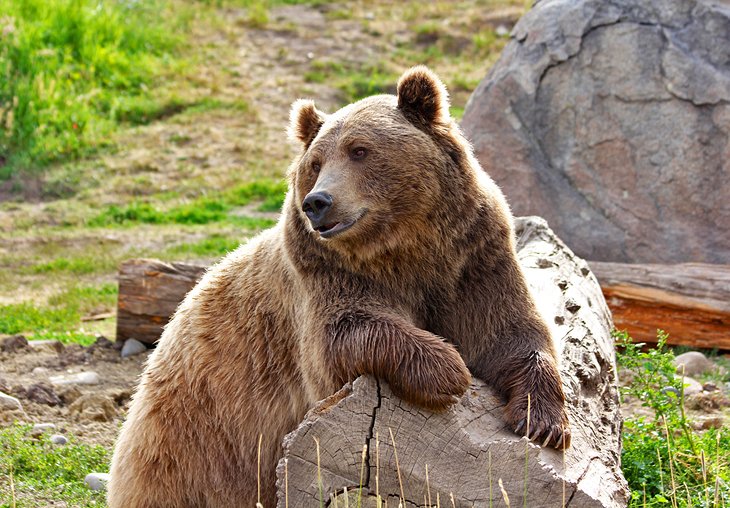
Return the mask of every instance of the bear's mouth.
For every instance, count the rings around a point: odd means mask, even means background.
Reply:
[[[314,228],[319,233],[322,238],[328,239],[340,234],[349,229],[365,215],[366,210],[363,210],[357,217],[349,221],[338,222],[324,225]]]
[[[328,224],[315,228],[316,231],[319,232],[322,238],[331,238],[336,235],[348,229],[353,226],[356,221],[354,220],[347,222],[339,222],[332,224]]]

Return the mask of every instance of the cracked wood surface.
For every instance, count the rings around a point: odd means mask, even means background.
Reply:
[[[325,506],[334,506],[332,499],[337,497],[337,506],[344,506],[343,488],[347,488],[354,501],[362,484],[363,506],[373,506],[376,491],[394,508],[400,500],[400,488],[390,431],[394,435],[406,506],[435,506],[438,495],[441,506],[451,506],[451,494],[456,507],[506,506],[499,485],[500,479],[513,506],[546,507],[625,507],[629,490],[619,468],[621,419],[619,409],[610,315],[596,280],[585,262],[575,256],[552,232],[541,218],[517,219],[518,255],[540,310],[550,326],[561,357],[561,371],[573,435],[572,447],[565,452],[542,448],[516,436],[503,422],[503,402],[479,379],[455,407],[441,415],[416,408],[394,396],[385,382],[363,376],[311,410],[301,425],[284,439],[285,457],[278,466],[279,508],[320,506],[320,495]],[[368,444],[362,481],[363,447]],[[321,447],[318,461],[315,442]]]

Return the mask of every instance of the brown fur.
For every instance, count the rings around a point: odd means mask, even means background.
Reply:
[[[275,505],[275,470],[282,437],[296,426],[310,406],[366,372],[387,381],[395,392],[408,401],[438,411],[450,406],[468,387],[471,373],[492,384],[506,400],[505,419],[515,429],[526,418],[527,396],[531,394],[531,435],[554,445],[569,444],[570,433],[563,407],[563,395],[550,333],[537,313],[516,258],[511,215],[501,192],[479,166],[455,123],[449,117],[445,88],[431,72],[421,66],[406,73],[398,84],[399,97],[376,95],[327,116],[308,102],[296,103],[289,133],[303,143],[303,151],[290,167],[290,188],[279,224],[232,253],[212,269],[189,294],[166,329],[146,369],[115,450],[109,494],[110,507],[250,506],[257,500],[257,443],[261,434],[261,500],[267,508]],[[314,230],[302,209],[303,199],[313,191],[329,193],[335,198],[327,220],[352,227],[327,240]]]

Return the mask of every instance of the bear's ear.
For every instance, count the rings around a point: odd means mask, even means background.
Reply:
[[[412,68],[404,73],[398,81],[397,88],[398,107],[411,122],[428,127],[434,124],[446,124],[449,119],[449,104],[448,93],[445,86],[434,72],[422,65]]]
[[[316,136],[326,119],[326,115],[317,109],[313,101],[304,99],[299,99],[293,103],[290,114],[290,122],[288,130],[289,139],[301,141],[305,149],[307,149]]]

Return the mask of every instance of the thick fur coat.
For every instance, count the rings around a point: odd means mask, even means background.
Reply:
[[[505,398],[505,421],[519,433],[524,433],[528,393],[531,397],[531,437],[546,445],[568,447],[570,436],[554,348],[547,326],[538,315],[516,257],[511,213],[500,190],[480,167],[449,112],[445,86],[427,69],[419,66],[401,76],[396,96],[385,95],[368,98],[326,116],[309,101],[298,101],[292,109],[290,135],[301,142],[302,150],[289,169],[290,187],[279,223],[233,252],[208,271],[179,307],[150,359],[114,451],[108,497],[110,507],[251,507],[259,497],[265,508],[275,506],[275,469],[284,435],[294,429],[309,408],[361,374],[371,374],[389,383],[394,392],[410,402],[439,412],[463,395],[473,374],[491,384]],[[257,460],[259,435],[262,439],[261,458]]]

